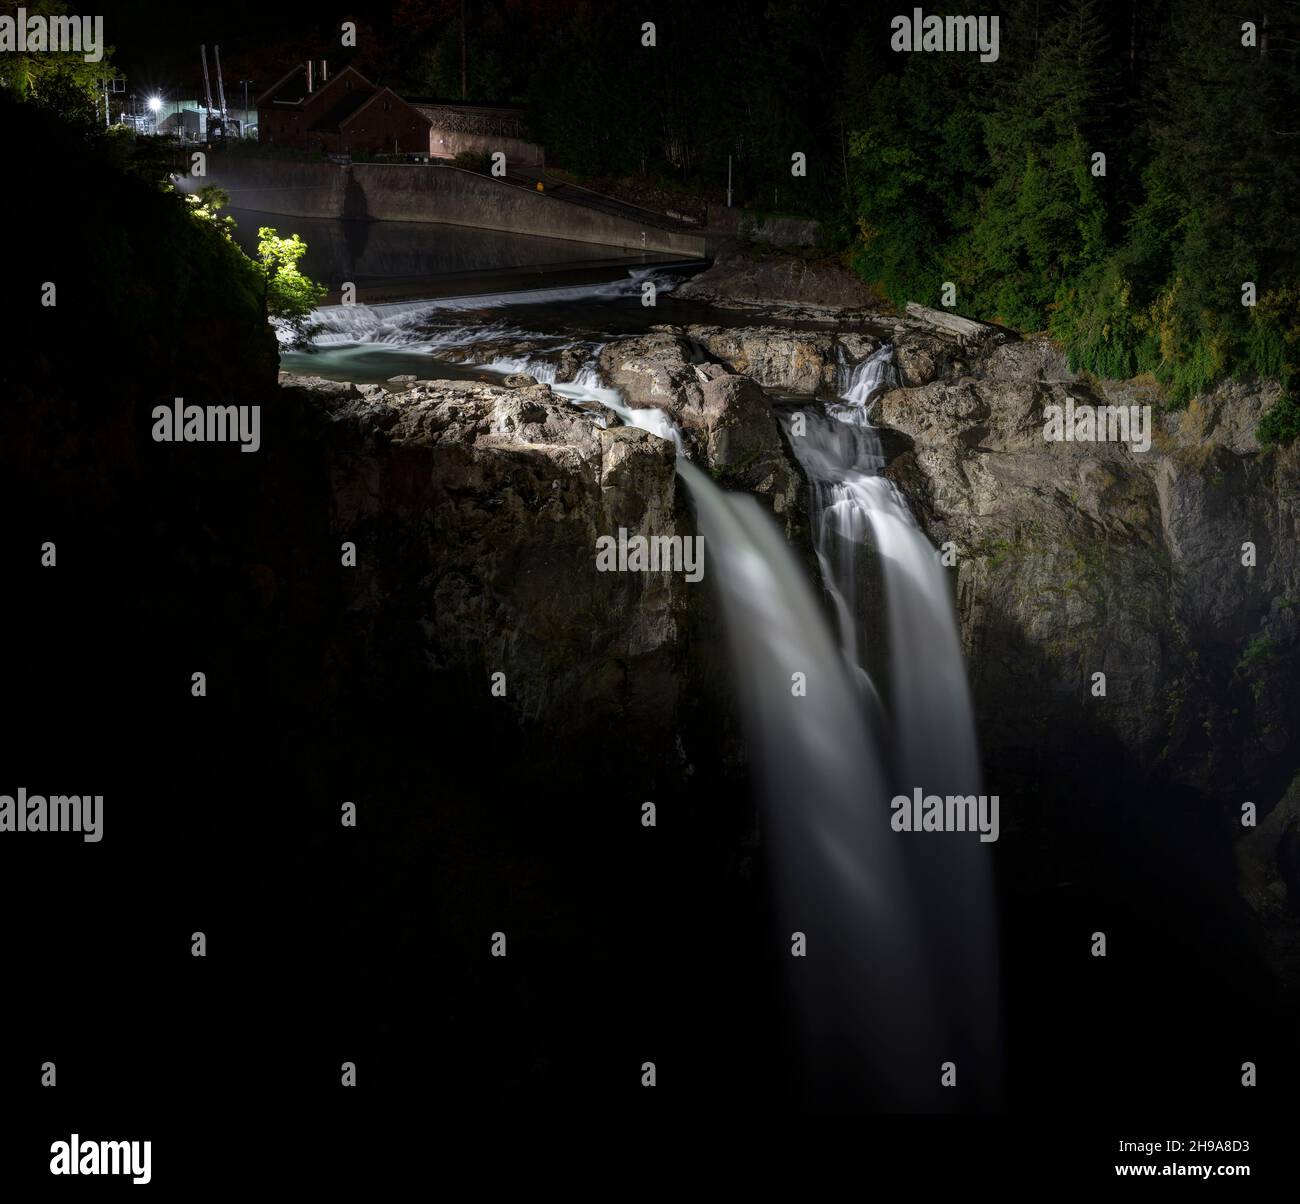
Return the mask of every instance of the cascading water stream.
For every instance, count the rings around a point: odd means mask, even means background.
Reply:
[[[841,400],[820,411],[810,408],[781,415],[782,426],[812,488],[811,521],[818,560],[839,623],[841,652],[850,668],[869,680],[864,635],[872,558],[882,583],[889,686],[880,753],[890,798],[920,789],[926,794],[976,796],[982,792],[977,743],[955,615],[940,557],[914,521],[903,495],[883,473],[886,458],[869,414],[874,397],[896,383],[889,344],[840,377]],[[906,861],[913,919],[917,921],[934,990],[948,1002],[943,1028],[946,1040],[979,1068],[985,1102],[993,1103],[1001,1092],[998,1067],[999,1015],[991,873],[987,848],[970,833],[898,834],[886,829],[884,838],[900,842]],[[874,689],[866,695],[873,703],[880,698]]]
[[[800,411],[804,433],[796,433],[791,413],[781,416],[784,430],[812,488],[814,541],[825,584],[835,604],[845,655],[865,672],[863,566],[869,536],[881,565],[888,623],[893,709],[903,779],[935,786],[935,792],[979,793],[979,767],[973,720],[955,618],[940,558],[915,522],[900,491],[884,474],[885,458],[878,433],[870,421],[870,404],[876,395],[895,383],[889,343],[843,377],[841,402],[828,404],[823,415],[812,408]]]
[[[663,411],[632,408],[600,379],[592,343],[575,378],[562,383],[548,354],[576,346],[562,340],[523,354],[507,350],[514,344],[547,339],[498,322],[429,329],[427,305],[328,312],[323,344],[422,345],[432,352],[471,349],[480,368],[531,374],[574,402],[600,402],[629,423],[672,441],[678,450],[677,471],[691,493],[706,548],[706,570],[721,598],[747,735],[763,802],[762,819],[773,879],[774,948],[787,948],[793,932],[807,935],[807,958],[785,958],[788,999],[807,1102],[815,1106],[910,1111],[953,1107],[953,1095],[935,1097],[940,1063],[954,1060],[964,1071],[963,1107],[994,1107],[998,1099],[998,1000],[987,850],[973,833],[898,834],[890,828],[890,798],[918,787],[932,794],[979,794],[978,754],[953,610],[940,562],[893,484],[881,474],[886,460],[868,416],[872,398],[894,379],[888,345],[856,367],[841,364],[839,403],[802,410],[802,434],[786,411],[780,421],[812,487],[811,522],[822,581],[834,607],[837,631],[828,621],[805,570],[770,514],[750,495],[726,493],[689,461],[681,432]],[[883,617],[889,648],[888,689],[878,689],[868,668],[867,620],[873,596],[863,583],[875,572],[883,581]]]
[[[892,382],[892,348],[886,346],[845,378],[843,399],[823,413],[804,411],[805,434],[794,433],[791,414],[782,421],[812,485],[816,551],[840,621],[838,646],[800,564],[772,518],[750,495],[725,493],[681,454],[677,471],[690,490],[723,606],[746,727],[765,802],[764,817],[775,883],[778,942],[803,931],[811,949],[805,962],[791,965],[787,980],[809,1103],[909,1111],[954,1104],[933,1091],[941,1062],[954,1061],[970,1076],[964,1106],[995,1107],[1000,1094],[998,983],[987,851],[974,833],[899,834],[891,830],[889,800],[898,793],[979,794],[978,754],[954,614],[939,558],[913,520],[900,493],[881,473],[886,461],[866,407],[875,393]],[[891,704],[882,729],[881,702],[865,665],[859,563],[871,542],[881,566],[891,653]],[[661,413],[616,407],[626,420],[672,438],[682,452],[681,435]],[[804,692],[793,690],[795,674],[803,674]]]
[[[725,493],[683,456],[677,470],[691,491],[709,559],[706,571],[720,592],[747,734],[764,803],[763,820],[775,891],[775,947],[787,948],[793,932],[805,933],[810,951],[805,961],[789,960],[788,991],[806,1096],[814,1105],[861,1105],[866,1099],[883,1108],[911,1110],[926,1106],[921,1076],[927,1050],[935,1047],[939,1030],[937,1003],[925,971],[922,935],[913,918],[903,854],[889,830],[886,788],[859,686],[840,651],[799,562],[770,515],[750,495]],[[799,697],[792,688],[794,673],[804,674],[806,693]]]

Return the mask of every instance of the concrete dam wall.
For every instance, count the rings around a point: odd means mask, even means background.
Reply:
[[[232,206],[287,216],[405,222],[443,223],[693,257],[707,254],[704,234],[643,225],[633,217],[599,211],[472,172],[447,166],[313,162],[235,157],[211,153],[206,178],[184,177],[178,187],[190,192],[209,182],[229,192]]]

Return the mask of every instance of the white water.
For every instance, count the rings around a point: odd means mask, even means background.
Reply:
[[[863,1103],[905,1111],[924,1107],[926,1054],[939,1046],[939,1002],[928,974],[922,929],[917,925],[901,847],[889,829],[886,786],[858,683],[850,673],[799,561],[770,515],[750,495],[725,493],[681,456],[678,470],[691,491],[706,544],[706,571],[720,593],[755,774],[761,784],[763,843],[768,848],[776,905],[770,938],[787,968],[787,987],[806,1093],[813,1104]],[[807,934],[807,960],[795,960],[786,952],[795,931]],[[792,693],[792,673],[805,674],[806,697]]]
[[[323,306],[312,315],[322,328],[312,341],[322,346],[356,343],[383,343],[430,350],[460,344],[422,339],[414,332],[437,313],[502,309],[523,305],[540,305],[566,301],[607,300],[639,295],[643,282],[652,277],[660,294],[670,291],[680,279],[656,273],[654,268],[629,269],[627,278],[599,284],[568,286],[370,305],[363,304]],[[494,325],[480,320],[457,330],[466,343],[484,341],[493,337]]]
[[[807,434],[790,440],[813,485],[815,546],[839,620],[838,643],[800,563],[775,522],[752,495],[725,493],[681,454],[677,471],[691,492],[706,547],[706,571],[720,593],[747,735],[764,801],[763,820],[775,891],[775,946],[787,948],[793,932],[805,932],[810,950],[806,960],[784,959],[807,1099],[816,1106],[871,1106],[901,1112],[954,1105],[952,1095],[936,1100],[938,1067],[950,1059],[963,1068],[966,1106],[995,1106],[1000,1093],[998,980],[988,851],[975,834],[898,834],[891,830],[889,800],[897,793],[978,794],[980,777],[973,722],[953,607],[940,561],[892,483],[880,475],[885,459],[866,407],[879,390],[893,383],[892,348],[886,347],[844,376],[842,403],[806,412]],[[869,542],[881,567],[891,664],[888,715],[867,669],[863,639],[866,598],[858,585]],[[625,420],[671,438],[682,451],[681,435],[661,411],[632,411],[616,406]],[[791,690],[795,673],[804,674],[806,693]]]
[[[888,649],[888,691],[865,691],[869,711],[886,694],[879,752],[889,798],[921,788],[927,794],[977,795],[982,791],[978,751],[954,608],[940,557],[917,525],[899,489],[882,474],[886,459],[869,411],[876,395],[896,383],[888,344],[841,378],[842,399],[824,410],[804,409],[804,435],[793,432],[793,414],[783,414],[782,423],[813,490],[810,519],[823,581],[838,620],[841,653],[848,669],[871,681],[865,635],[867,608],[883,594],[884,635]],[[997,1098],[998,1016],[996,954],[989,850],[972,835],[887,833],[883,838],[900,842],[906,856],[911,910],[927,953],[931,991],[948,1001],[941,1027],[947,1045],[962,1051],[988,1084],[987,1101]]]
[[[807,959],[781,954],[809,1103],[905,1111],[937,1107],[934,1088],[942,1061],[957,1061],[963,1084],[983,1083],[985,1089],[963,1099],[987,1106],[998,1099],[998,1003],[988,850],[973,834],[898,834],[891,830],[889,800],[898,793],[979,794],[978,755],[955,618],[942,565],[896,488],[881,473],[886,461],[869,410],[875,394],[893,382],[890,347],[854,367],[843,364],[840,403],[804,411],[806,434],[792,435],[789,413],[781,419],[813,489],[811,516],[816,555],[837,622],[830,625],[801,563],[768,512],[750,495],[725,493],[680,453],[677,470],[691,493],[706,546],[706,572],[720,593],[751,756],[763,797],[762,821],[774,887],[772,947],[787,951],[793,931],[807,934]],[[448,328],[432,335],[421,329],[431,309],[454,306],[426,303],[321,311],[331,329],[320,342],[384,344],[435,351],[535,336],[501,323]],[[480,365],[498,372],[526,372],[574,401],[599,401],[630,423],[684,447],[680,431],[662,410],[629,408],[618,392],[604,387],[595,364],[599,346],[572,382],[556,383],[556,366],[541,356],[502,356]],[[865,632],[872,605],[883,613],[888,650],[888,689],[872,681]],[[804,674],[806,695],[791,692],[794,673]]]

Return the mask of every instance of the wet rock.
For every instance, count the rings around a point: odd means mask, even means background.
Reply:
[[[488,338],[453,347],[434,347],[432,353],[449,361],[486,367],[494,365],[500,367],[515,365],[519,374],[531,375],[536,379],[564,383],[574,380],[586,365],[589,349],[580,345],[557,344],[554,338],[534,338]]]
[[[692,361],[692,347],[679,330],[661,330],[642,336],[617,340],[604,345],[599,356],[599,364],[604,380],[621,392],[628,405],[634,408],[659,408],[669,412],[681,407],[701,386]]]
[[[675,295],[688,299],[705,300],[719,305],[793,307],[812,312],[854,310],[867,311],[880,309],[880,301],[866,284],[835,258],[813,258],[775,253],[764,255],[738,251],[721,255],[713,266],[679,286]]]
[[[319,394],[339,399],[357,398],[362,396],[361,387],[349,382],[338,381],[316,376],[303,376],[281,371],[279,377],[280,385],[285,386],[309,389]]]
[[[799,505],[802,479],[785,454],[771,402],[761,385],[749,377],[730,372],[724,365],[691,363],[692,342],[679,332],[663,329],[650,335],[617,341],[604,347],[599,362],[607,380],[620,390],[630,407],[660,409],[680,427],[692,458],[711,470],[726,487],[748,490],[763,496],[792,531],[802,519]]]
[[[765,388],[792,393],[813,394],[825,385],[832,384],[836,362],[835,337],[832,333],[800,331],[771,326],[733,328],[712,326],[690,326],[686,332],[713,358],[720,361],[732,373],[751,377]]]

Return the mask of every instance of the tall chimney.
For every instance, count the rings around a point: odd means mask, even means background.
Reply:
[[[313,60],[306,60],[306,74],[307,92],[310,96],[313,90]]]

